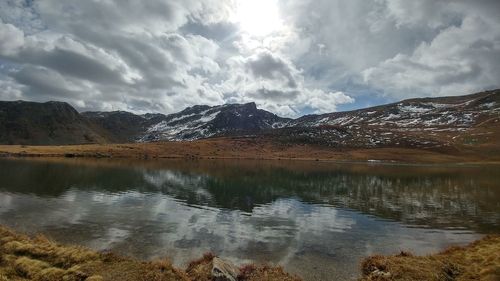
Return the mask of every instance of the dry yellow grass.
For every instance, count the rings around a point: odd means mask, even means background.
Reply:
[[[33,238],[15,233],[7,228],[0,226],[0,281],[23,281],[27,280],[42,281],[100,281],[111,280],[130,281],[134,280],[143,281],[213,281],[210,273],[214,256],[208,253],[198,260],[191,262],[185,271],[174,267],[169,260],[164,259],[150,262],[143,262],[128,258],[120,257],[110,253],[100,253],[81,247],[60,245],[41,236]],[[405,253],[393,256],[372,256],[363,261],[361,270],[362,274],[360,281],[387,280],[413,281],[418,280],[453,280],[460,281],[473,280],[496,281],[500,280],[500,236],[489,236],[466,247],[456,247],[448,249],[438,254],[420,257]],[[241,267],[239,280],[246,281],[300,281],[300,278],[288,274],[280,267],[247,265]]]
[[[373,256],[364,260],[361,267],[363,276],[360,281],[376,281],[389,280],[412,281],[416,280],[437,281],[446,280],[467,281],[472,280],[495,281],[500,280],[500,236],[489,236],[466,247],[453,247],[435,255],[423,256],[414,256],[408,253],[402,252],[401,254],[393,256]]]
[[[253,281],[301,281],[299,277],[288,274],[284,272],[283,268],[279,267],[247,265],[246,265],[240,268],[240,275],[238,276],[238,280]],[[212,261],[214,257],[211,253],[207,253],[201,258],[190,263],[186,271],[189,277],[197,281],[212,281],[213,279],[210,273],[212,266]]]
[[[81,247],[60,245],[41,236],[33,238],[15,233],[7,228],[0,226],[0,281],[23,281],[27,280],[40,281],[145,281],[179,281],[212,280],[210,274],[213,255],[206,255],[201,259],[190,264],[187,270],[176,269],[169,260],[165,259],[147,262],[143,262],[129,258],[120,257],[110,253],[100,253]],[[300,279],[287,274],[280,268],[264,266],[253,266],[254,270],[248,272],[248,276],[240,276],[242,281],[266,280],[271,281],[300,281]]]
[[[365,161],[374,159],[384,161],[392,161],[412,163],[490,162],[500,162],[500,149],[498,143],[478,147],[466,148],[452,152],[428,150],[430,149],[402,148],[341,149],[303,144],[282,144],[263,139],[245,138],[220,138],[201,140],[190,142],[168,142],[121,144],[104,144],[53,146],[38,146],[0,145],[0,156],[29,157],[78,157],[101,158],[131,158],[142,159],[165,158],[200,159],[274,159],[355,161]]]

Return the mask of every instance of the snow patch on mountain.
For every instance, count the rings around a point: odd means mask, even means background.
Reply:
[[[182,114],[172,118],[169,118],[151,126],[146,131],[145,135],[138,140],[141,142],[167,140],[175,141],[182,140],[192,140],[209,137],[215,135],[215,132],[211,132],[206,128],[204,128],[208,123],[216,118],[221,111],[219,110],[203,110],[205,111],[191,113],[183,115]]]
[[[282,128],[288,125],[289,119],[279,117],[274,114],[257,108],[254,102],[246,104],[229,104],[211,107],[207,106],[194,106],[186,109],[178,113],[169,115],[159,122],[149,126],[143,136],[137,139],[142,142],[168,140],[170,141],[193,140],[210,137],[232,132]]]

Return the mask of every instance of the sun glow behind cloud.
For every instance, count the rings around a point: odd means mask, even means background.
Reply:
[[[270,35],[271,33],[280,31],[284,29],[284,25],[281,18],[277,0],[238,0],[236,4],[236,10],[234,16],[234,21],[238,23],[243,31],[253,36],[262,37]]]

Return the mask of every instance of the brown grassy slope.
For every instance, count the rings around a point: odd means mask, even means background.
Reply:
[[[86,157],[140,158],[193,158],[216,159],[278,159],[359,161],[376,160],[406,162],[479,162],[483,161],[500,162],[500,145],[496,143],[480,144],[483,146],[461,146],[459,151],[452,153],[436,151],[429,149],[399,148],[343,149],[302,144],[283,144],[260,138],[235,137],[233,138],[218,138],[202,140],[191,142],[171,142],[120,144],[94,145],[43,146],[0,145],[0,155],[9,156],[50,156],[61,157],[65,156]]]
[[[41,236],[30,238],[24,235],[17,234],[6,228],[0,226],[0,281],[10,280],[15,281],[33,280],[38,281],[99,281],[103,280],[138,281],[181,281],[204,280],[210,275],[212,255],[207,255],[203,258],[191,264],[187,271],[177,269],[167,260],[160,260],[148,262],[142,262],[129,258],[120,257],[110,253],[100,253],[81,247],[60,245]],[[287,274],[280,268],[261,266],[246,266],[240,280],[300,281],[300,279]]]
[[[359,281],[390,280],[407,281],[422,280],[430,281],[453,280],[460,281],[473,280],[496,281],[500,280],[500,236],[490,236],[464,247],[454,247],[435,255],[425,256],[414,256],[408,253],[403,253],[393,256],[373,256],[364,260],[362,264],[362,272],[363,276]]]

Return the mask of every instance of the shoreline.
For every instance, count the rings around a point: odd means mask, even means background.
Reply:
[[[112,281],[116,280],[125,281],[147,280],[164,281],[208,281],[213,279],[213,268],[230,268],[234,270],[234,277],[242,281],[257,281],[261,280],[276,281],[302,281],[299,277],[286,273],[280,266],[246,264],[238,267],[209,253],[204,254],[201,258],[191,261],[185,269],[175,267],[169,259],[165,258],[148,261],[143,261],[129,257],[121,256],[109,251],[96,251],[85,247],[72,245],[63,245],[49,239],[43,235],[29,236],[17,233],[9,228],[0,225],[0,281],[17,280],[58,281]]]
[[[193,161],[197,162],[222,161],[239,161],[276,163],[278,165],[284,165],[294,163],[298,164],[302,163],[319,164],[332,164],[339,165],[343,164],[371,166],[424,167],[471,167],[494,166],[500,166],[500,161],[463,162],[407,162],[385,161],[342,160],[340,159],[318,159],[296,158],[193,158],[178,157],[152,158],[113,157],[95,157],[86,155],[82,156],[68,157],[60,154],[48,155],[44,154],[26,155],[5,155],[0,154],[0,159],[12,160],[51,161],[59,162],[72,161],[67,163],[73,163],[73,161],[85,163],[89,162],[96,163],[95,161],[101,161],[111,163],[122,163],[130,160],[139,161],[139,163],[160,163],[163,161]]]
[[[150,261],[142,261],[105,251],[98,252],[85,247],[59,244],[41,235],[31,236],[17,233],[9,228],[0,225],[0,280],[42,280],[46,281],[67,280],[73,281],[136,280],[157,280],[166,281],[177,280],[186,281],[199,280],[206,281],[213,280],[212,269],[225,261],[209,253],[198,259],[193,261],[184,269],[173,266],[171,261],[166,258]],[[435,254],[424,256],[415,256],[407,252],[389,256],[376,255],[365,258],[360,265],[359,281],[390,280],[494,280],[500,276],[500,235],[488,235],[464,247],[452,247]],[[301,278],[287,273],[279,266],[249,264],[237,266],[226,264],[237,272],[237,280],[244,281],[266,280],[271,281],[301,281]]]
[[[165,142],[118,144],[94,144],[50,146],[16,145],[0,145],[0,157],[21,158],[51,157],[66,158],[99,158],[140,159],[144,160],[153,159],[226,160],[272,160],[295,161],[315,161],[344,163],[403,164],[456,164],[460,165],[475,164],[500,164],[500,156],[495,147],[476,148],[475,150],[461,150],[453,152],[439,151],[428,148],[411,148],[389,147],[367,148],[338,148],[300,144],[281,144],[268,141],[243,138],[216,138],[189,142]]]

